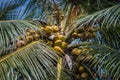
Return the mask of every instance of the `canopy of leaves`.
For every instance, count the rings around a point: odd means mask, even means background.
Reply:
[[[0,42],[0,55],[4,55],[5,54],[5,51],[7,51],[6,54],[8,52],[12,52],[9,50],[13,50],[15,48],[15,44],[17,40],[18,42],[18,36],[22,35],[25,36],[26,29],[29,28],[37,30],[38,28],[33,25],[32,25],[26,21],[18,21],[15,20],[11,21],[0,21],[0,37],[1,35]],[[4,51],[4,54],[3,53]]]
[[[54,12],[55,8],[54,4],[55,5],[59,6],[62,10],[64,15],[64,19],[63,20],[64,24],[61,23],[61,27],[66,34],[65,35],[67,40],[69,41],[69,37],[70,37],[74,29],[77,29],[83,26],[84,27],[90,27],[88,26],[98,27],[99,29],[97,36],[99,44],[84,44],[86,45],[93,50],[88,50],[79,55],[77,59],[76,60],[85,66],[91,74],[92,76],[92,72],[93,72],[97,73],[97,77],[100,78],[102,77],[99,72],[101,72],[98,70],[102,70],[109,75],[109,78],[117,80],[119,80],[120,76],[119,74],[120,72],[120,58],[119,51],[113,49],[120,49],[120,45],[119,47],[120,42],[119,37],[120,39],[120,7],[119,0],[65,0],[61,0],[60,3],[55,0],[3,0],[1,1],[0,2],[0,38],[0,57],[1,55],[0,62],[0,79],[5,80],[13,80],[21,78],[21,79],[38,80],[54,79],[56,74],[56,70],[54,69],[57,62],[58,56],[54,50],[49,47],[43,42],[39,41],[28,44],[28,45],[14,51],[15,43],[18,39],[19,34],[25,36],[25,32],[26,28],[31,28],[37,30],[38,30],[39,23],[45,26],[48,23],[54,23],[52,12]],[[70,80],[71,76],[70,74],[70,77],[61,70],[61,79],[66,80],[64,79],[68,79]],[[31,20],[36,18],[44,21],[33,21],[29,21],[29,23],[26,21],[16,21],[19,20],[25,20],[23,19]],[[74,12],[78,13],[78,14],[74,16],[74,20],[72,17],[74,9],[78,9]],[[16,20],[14,21],[2,21],[4,20]],[[73,20],[73,22],[69,21]],[[80,48],[79,44],[77,44]],[[99,45],[102,44],[104,45]],[[105,45],[107,46],[102,46]]]
[[[33,80],[44,80],[48,78],[48,73],[49,75],[50,76],[55,77],[55,74],[57,72],[53,70],[55,70],[54,68],[58,58],[59,58],[57,54],[52,50],[54,49],[49,48],[47,45],[40,41],[36,41],[38,42],[34,42],[22,48],[15,51],[14,52],[0,58],[0,67],[1,65],[0,72],[0,79],[5,80],[6,80],[25,79],[23,80],[27,79],[31,80],[35,79]]]

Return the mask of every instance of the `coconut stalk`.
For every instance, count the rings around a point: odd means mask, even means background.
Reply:
[[[66,12],[66,17],[62,24],[62,27],[61,32],[64,32],[66,30],[68,22],[69,22],[70,14],[71,16],[72,6],[73,8],[72,4],[69,4],[67,14]]]
[[[81,42],[83,43],[72,44],[68,45],[68,48],[74,48],[79,46],[83,46],[88,45],[97,44],[97,42]]]
[[[59,58],[57,65],[57,80],[60,80],[61,76],[62,68],[62,58]]]

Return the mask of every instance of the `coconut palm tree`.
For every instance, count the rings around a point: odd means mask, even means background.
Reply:
[[[119,80],[120,78],[120,74],[119,76],[120,70],[120,45],[119,47],[120,42],[119,38],[120,38],[120,0],[110,0],[112,1],[104,0],[15,0],[2,0],[0,3],[0,80]],[[62,38],[59,37],[62,36]]]

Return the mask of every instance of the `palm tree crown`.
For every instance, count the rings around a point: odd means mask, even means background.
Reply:
[[[60,0],[5,0],[0,1],[0,80],[91,80],[120,80],[120,51],[119,52],[120,46],[120,39],[119,41],[120,35],[120,1],[118,0]]]

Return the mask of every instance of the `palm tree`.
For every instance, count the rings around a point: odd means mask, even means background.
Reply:
[[[119,53],[120,45],[119,47],[120,42],[119,37],[120,39],[120,4],[119,0],[110,0],[112,1],[104,0],[15,0],[2,0],[0,3],[0,80],[96,80],[120,80],[120,51]],[[68,44],[64,48],[57,44],[57,48],[56,50],[55,43],[56,45],[55,36],[59,34],[63,36],[61,41]],[[56,31],[54,33],[54,27]],[[59,41],[60,44],[60,40],[57,38]],[[29,32],[30,34],[26,33]],[[52,44],[49,43],[52,42]],[[31,29],[31,34],[30,32]]]

